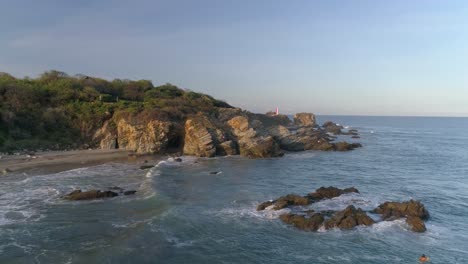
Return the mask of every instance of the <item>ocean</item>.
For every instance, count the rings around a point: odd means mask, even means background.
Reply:
[[[45,175],[31,176],[23,174],[3,176],[0,180],[0,263],[277,263],[418,263],[418,257],[422,254],[429,256],[432,263],[468,263],[468,118],[319,116],[319,122],[330,120],[359,130],[361,139],[352,139],[344,135],[340,139],[362,143],[364,147],[348,152],[322,152],[310,151],[287,154],[281,158],[255,160],[238,157],[223,157],[208,159],[184,157],[181,163],[169,159],[161,161],[152,169],[140,171],[139,166],[123,163],[110,163]],[[291,193],[304,195],[322,186],[356,187],[360,192],[312,204],[312,209],[344,209],[349,203],[366,210],[371,210],[384,201],[420,200],[430,212],[426,233],[412,233],[403,220],[381,222],[370,227],[359,227],[349,231],[332,230],[315,232],[304,232],[282,223],[277,217],[286,210],[256,212],[256,206],[261,202]],[[74,189],[105,189],[112,186],[138,190],[137,195],[92,201],[65,201],[61,197]]]

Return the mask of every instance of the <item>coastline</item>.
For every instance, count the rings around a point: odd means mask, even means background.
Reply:
[[[38,152],[33,155],[28,155],[24,154],[20,155],[13,155],[3,156],[0,160],[0,173],[6,174],[26,172],[30,175],[37,175],[43,173],[55,173],[78,168],[98,165],[110,162],[142,163],[145,161],[157,160],[161,159],[162,155],[144,155],[140,156],[134,155],[133,151],[119,149],[107,150],[95,149],[91,150],[53,151],[43,152]]]

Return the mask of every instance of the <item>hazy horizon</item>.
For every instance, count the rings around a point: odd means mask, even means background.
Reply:
[[[468,80],[468,54],[465,47],[468,40],[468,3],[460,0],[447,2],[431,0],[379,2],[371,1],[243,1],[230,2],[210,0],[194,1],[90,1],[70,2],[49,0],[39,1],[4,1],[0,13],[0,71],[10,73],[18,77],[35,77],[45,71],[53,69],[73,74],[84,74],[108,79],[121,78],[152,80],[155,85],[169,82],[180,87],[209,94],[233,105],[255,112],[264,113],[278,106],[283,113],[312,112],[321,115],[411,116],[443,116],[468,117],[468,90],[465,86]]]

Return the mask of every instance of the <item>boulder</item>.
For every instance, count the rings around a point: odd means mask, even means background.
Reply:
[[[268,201],[264,202],[258,205],[257,207],[257,211],[261,211],[266,209],[268,207],[274,204],[274,201]]]
[[[64,197],[64,199],[71,200],[89,200],[105,198],[113,197],[118,196],[118,193],[116,193],[112,191],[108,191],[92,190],[83,192],[80,190],[75,190],[70,193]]]
[[[324,221],[324,216],[319,213],[314,213],[309,215],[287,214],[280,215],[280,220],[287,224],[293,225],[295,227],[302,230],[307,231],[317,231],[323,223]]]
[[[356,209],[352,204],[345,209],[341,211],[335,213],[332,217],[325,221],[325,228],[328,229],[336,227],[342,229],[350,229],[356,226],[361,225],[370,226],[376,222],[371,218],[360,208]]]
[[[294,115],[294,124],[298,126],[312,127],[316,125],[316,122],[315,115],[311,113],[298,113]]]

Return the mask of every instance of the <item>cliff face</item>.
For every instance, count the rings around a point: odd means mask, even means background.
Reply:
[[[120,148],[134,151],[140,154],[166,153],[170,149],[179,151],[183,154],[201,157],[209,157],[231,155],[240,155],[252,158],[278,157],[284,155],[284,151],[325,150],[349,150],[360,146],[343,142],[333,143],[329,134],[315,123],[315,115],[308,113],[301,113],[295,116],[294,122],[285,116],[269,116],[251,113],[237,109],[218,108],[216,112],[210,114],[200,113],[189,116],[184,121],[170,121],[154,118],[150,120],[138,120],[138,118],[123,117],[113,119],[105,123],[103,127],[96,131],[94,138],[102,149]]]

